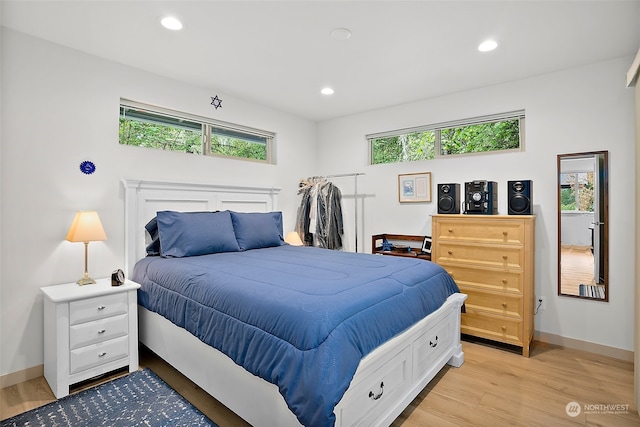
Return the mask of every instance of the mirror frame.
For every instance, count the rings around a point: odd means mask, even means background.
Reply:
[[[557,216],[558,234],[557,239],[558,295],[603,302],[609,302],[609,247],[608,243],[609,217],[608,164],[608,151],[597,151],[577,153],[557,154]],[[561,238],[561,221],[562,217],[561,204],[561,159],[595,156],[603,156],[603,167],[601,171],[594,171],[600,173],[600,182],[602,186],[603,210],[601,216],[603,224],[599,227],[603,227],[601,241],[601,250],[604,255],[603,270],[603,278],[605,290],[605,299],[567,294],[562,292],[562,281],[561,258],[562,245]]]

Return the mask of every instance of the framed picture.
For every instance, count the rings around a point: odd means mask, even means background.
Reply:
[[[423,242],[421,250],[422,253],[432,254],[431,253],[432,240],[431,236],[425,236]]]
[[[424,172],[423,173],[403,174],[398,175],[398,180],[399,202],[403,203],[408,202],[431,202],[431,172]]]

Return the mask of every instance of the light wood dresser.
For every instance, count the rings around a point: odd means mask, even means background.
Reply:
[[[528,357],[534,330],[534,289],[535,215],[434,215],[432,225],[432,260],[445,268],[455,280],[462,293],[467,294],[466,310],[461,319],[461,333],[522,347],[523,356]]]

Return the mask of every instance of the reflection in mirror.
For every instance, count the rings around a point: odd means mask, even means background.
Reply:
[[[558,177],[558,294],[607,302],[609,297],[608,278],[608,151],[598,152],[578,153],[558,155],[557,159]]]

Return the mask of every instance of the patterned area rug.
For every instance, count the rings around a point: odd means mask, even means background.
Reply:
[[[135,426],[217,426],[208,418],[148,369],[144,369],[89,389],[67,396],[56,401],[1,422],[0,426],[74,426],[120,426],[124,427]]]

